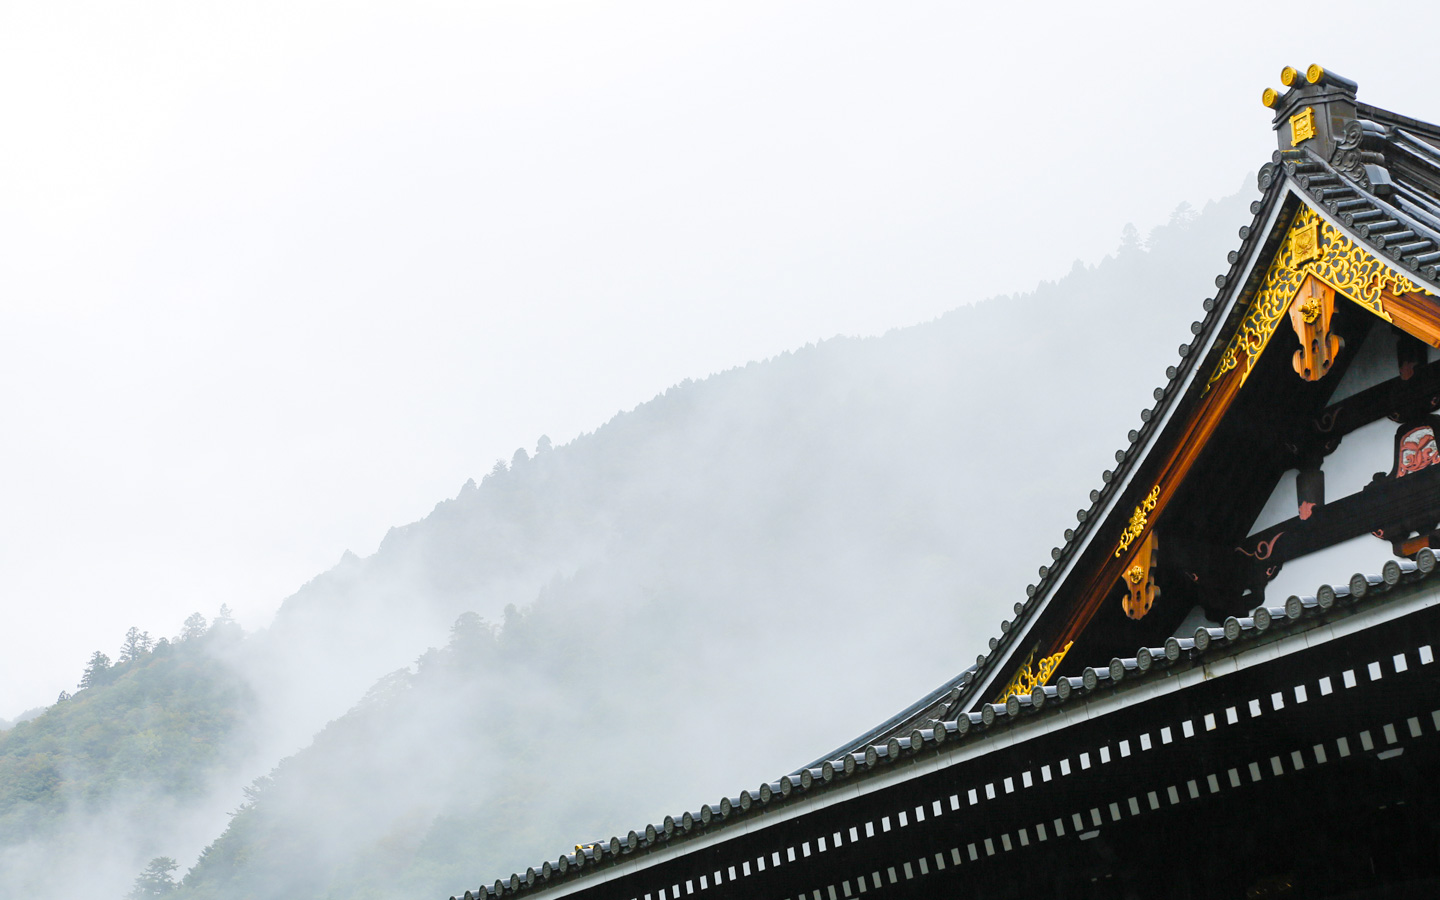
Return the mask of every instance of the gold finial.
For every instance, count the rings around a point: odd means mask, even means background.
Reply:
[[[1279,96],[1277,91],[1270,87],[1266,87],[1262,94],[1262,104],[1268,108],[1273,108],[1277,105]]]
[[[1285,66],[1282,70],[1280,77],[1282,84],[1286,87],[1291,87],[1299,76],[1299,72],[1293,67],[1289,66]]]
[[[1314,84],[1318,84],[1324,76],[1325,72],[1323,68],[1317,64],[1311,64],[1306,71],[1306,78],[1309,83]]]

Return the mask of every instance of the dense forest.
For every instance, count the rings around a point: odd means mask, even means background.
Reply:
[[[1238,195],[1197,212],[1184,207],[1144,240],[1130,228],[1113,256],[1024,295],[997,298],[874,338],[835,338],[673,388],[570,443],[517,451],[418,522],[394,529],[370,558],[347,557],[287,599],[270,628],[244,636],[231,623],[190,621],[174,639],[152,642],[138,630],[125,637],[114,665],[99,652],[79,672],[86,687],[0,735],[0,880],[5,895],[208,898],[445,897],[554,857],[575,843],[609,837],[774,779],[884,718],[972,661],[1081,506],[1170,363],[1247,213]]]

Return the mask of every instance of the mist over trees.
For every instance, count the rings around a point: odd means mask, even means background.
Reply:
[[[970,663],[1044,561],[1161,380],[1247,215],[1248,194],[1177,214],[1145,238],[1128,229],[1114,255],[1027,294],[993,299],[877,338],[836,338],[673,388],[566,445],[519,450],[418,522],[393,529],[372,557],[347,556],[287,600],[269,629],[242,637],[228,614],[187,619],[174,642],[127,632],[115,659],[96,650],[75,696],[0,737],[0,885],[24,885],[27,897],[74,893],[191,898],[445,897],[554,857],[576,843],[609,837],[777,778],[881,720]],[[107,863],[84,879],[67,878],[57,861],[105,845]],[[106,842],[98,820],[135,832]]]

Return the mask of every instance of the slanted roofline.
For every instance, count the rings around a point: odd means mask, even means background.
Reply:
[[[1357,102],[1355,83],[1314,66],[1281,73],[1288,92],[1265,91],[1280,147],[1258,175],[1262,198],[1251,204],[1252,221],[1239,230],[1241,245],[1227,257],[1231,267],[1215,279],[1218,293],[1204,304],[1154,400],[1090,498],[1022,601],[971,666],[889,720],[783,778],[674,821],[578,850],[560,861],[481,889],[481,895],[565,885],[555,896],[724,840],[724,836],[770,825],[852,797],[913,776],[915,767],[880,771],[876,767],[987,726],[1017,709],[992,702],[1027,657],[1038,634],[1054,634],[1058,622],[1091,614],[1104,597],[1078,591],[1076,579],[1092,579],[1106,570],[1117,529],[1151,490],[1150,464],[1176,451],[1178,436],[1188,434],[1202,446],[1209,432],[1195,430],[1207,415],[1218,421],[1257,362],[1277,324],[1273,314],[1257,346],[1237,365],[1234,338],[1249,323],[1277,256],[1292,246],[1292,227],[1302,216],[1314,218],[1330,247],[1345,243],[1392,291],[1367,309],[1405,331],[1440,349],[1440,127]],[[1383,573],[1355,576],[1346,587],[1237,615],[1203,638],[1227,646],[1265,631],[1272,621],[1294,621],[1330,608],[1341,595],[1357,599],[1428,575],[1436,568],[1436,555],[1426,548],[1411,561],[1388,562]],[[1061,678],[1047,690],[1088,693],[1099,679],[1115,683],[1131,672],[1204,651],[1198,631],[1194,640],[1170,638],[1163,647],[1125,650],[1108,665],[1089,657],[1085,679]],[[818,788],[856,773],[868,776],[841,790]],[[588,876],[577,882],[564,860]],[[765,809],[764,821],[754,819],[751,806]],[[964,756],[948,747],[938,759]]]

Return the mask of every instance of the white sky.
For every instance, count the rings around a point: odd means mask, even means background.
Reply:
[[[282,599],[349,549],[368,555],[389,527],[410,521],[544,432],[560,444],[685,377],[697,377],[833,334],[877,333],[995,293],[1026,289],[1113,250],[1127,220],[1148,231],[1177,205],[1232,194],[1275,146],[1259,96],[1284,64],[1323,63],[1361,82],[1361,99],[1434,121],[1440,109],[1420,54],[1392,52],[1380,33],[1358,40],[1354,4],[1140,4],[1096,13],[1089,4],[777,2],[538,3],[0,3],[0,627],[12,650],[0,656],[0,717],[55,699],[97,647],[113,655],[127,626],[173,635],[186,614],[230,604],[249,628],[265,625]],[[1368,6],[1363,25],[1403,19],[1402,32],[1435,32],[1440,6]]]

